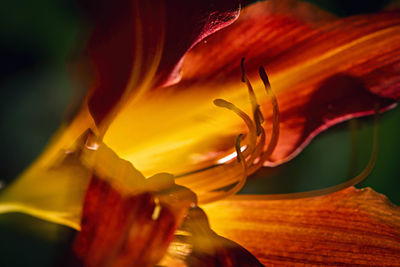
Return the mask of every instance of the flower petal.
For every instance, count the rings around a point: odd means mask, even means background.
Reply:
[[[182,57],[193,45],[208,35],[228,25],[237,17],[239,5],[237,1],[220,1],[216,4],[212,1],[199,1],[194,3],[180,0],[153,1],[125,0],[116,2],[87,0],[84,5],[95,26],[88,45],[89,53],[95,68],[95,81],[92,87],[88,101],[90,111],[97,124],[105,120],[107,116],[113,117],[112,110],[128,98],[140,94],[150,88],[163,84],[170,84],[176,82],[179,78],[179,73]]]
[[[96,130],[96,125],[105,118],[123,97],[148,88],[153,78],[152,86],[159,86],[163,84],[178,82],[182,56],[196,43],[210,34],[230,24],[238,16],[239,6],[238,1],[199,1],[194,3],[177,0],[158,1],[159,6],[154,9],[154,2],[134,0],[135,1],[124,0],[115,2],[86,0],[83,4],[87,13],[94,24],[94,31],[88,45],[89,53],[95,68],[95,80],[89,93],[87,101],[74,119],[68,126],[63,125],[40,157],[11,185],[1,192],[0,201],[0,213],[9,212],[23,212],[40,218],[67,225],[78,229],[83,198],[90,177],[87,167],[82,165],[76,158],[74,166],[64,160],[65,154],[88,128]],[[99,167],[109,166],[109,154],[105,154],[106,163]],[[115,172],[115,166],[107,171]]]
[[[315,135],[332,125],[350,118],[370,114],[375,102],[380,102],[381,107],[389,107],[391,99],[400,100],[400,11],[395,11],[356,16],[340,19],[336,19],[309,4],[294,0],[276,1],[272,0],[255,4],[243,10],[237,22],[227,29],[223,30],[200,44],[188,54],[184,61],[182,86],[175,90],[184,90],[184,86],[205,81],[213,91],[224,90],[218,86],[210,86],[212,81],[227,82],[237,80],[240,75],[239,61],[242,57],[246,57],[246,69],[250,77],[255,81],[259,65],[264,65],[269,74],[271,85],[277,96],[281,112],[281,134],[277,149],[272,156],[273,165],[287,161],[298,153]],[[264,100],[264,115],[268,117],[271,113]],[[388,99],[380,99],[369,92]]]
[[[83,111],[67,129],[62,128],[61,133],[56,134],[53,140],[39,158],[24,172],[19,176],[15,182],[5,188],[0,195],[0,213],[17,212],[25,213],[38,218],[71,227],[79,230],[83,199],[90,179],[91,169],[81,161],[82,150],[87,139],[90,131],[83,132],[82,128],[91,123],[88,119],[88,113]],[[110,151],[106,151],[106,160],[115,159]]]
[[[148,93],[145,99],[128,104],[114,120],[105,136],[105,142],[122,157],[132,162],[147,175],[162,171],[179,174],[208,167],[233,152],[236,135],[247,132],[245,124],[231,112],[213,106],[213,100],[217,98],[227,99],[250,114],[250,106],[245,85],[240,82],[240,58],[246,57],[245,68],[262,106],[262,112],[266,118],[265,128],[269,139],[272,122],[272,110],[267,97],[261,97],[266,92],[257,73],[259,65],[265,65],[270,77],[271,86],[277,97],[281,114],[280,135],[277,147],[268,165],[275,165],[286,161],[295,156],[318,133],[337,123],[355,117],[373,114],[375,105],[379,103],[381,111],[392,108],[400,93],[399,79],[400,49],[400,17],[398,13],[391,12],[337,19],[309,5],[295,1],[277,1],[273,0],[255,4],[244,9],[239,19],[232,25],[216,33],[197,45],[185,56],[182,81],[177,85]]]
[[[298,266],[306,264],[315,266],[340,265],[396,266],[400,260],[400,209],[392,204],[383,196],[368,188],[359,190],[353,187],[330,195],[305,199],[272,201],[264,200],[262,196],[238,196],[234,199],[217,202],[203,207],[209,218],[211,227],[219,234],[236,242],[246,248],[264,264],[268,265],[275,264]]]
[[[90,176],[89,170],[83,165],[75,154],[64,154],[60,151],[60,155],[52,162],[52,166],[42,166],[39,161],[21,175],[16,182],[4,189],[0,196],[0,213],[17,212],[28,214],[35,217],[55,223],[65,225],[75,229],[79,229],[82,206],[82,202]]]
[[[175,235],[175,239],[172,241],[167,254],[163,259],[161,263],[162,266],[179,266],[212,267],[216,266],[220,267],[237,266],[250,267],[263,266],[258,260],[245,249],[234,242],[218,235],[210,229],[207,217],[203,210],[198,207],[192,207],[188,212],[181,226]]]
[[[111,186],[108,182],[94,175],[88,188],[85,199],[81,226],[81,230],[75,242],[75,251],[85,266],[153,266],[161,259],[172,239],[175,230],[180,224],[187,209],[192,203],[195,195],[185,188],[175,186],[163,192],[146,192],[125,195]]]
[[[108,179],[109,183],[125,192],[142,192],[148,190],[160,190],[174,183],[169,174],[159,174],[151,177],[146,181],[145,177],[128,162],[120,158],[88,130],[77,139],[74,144],[67,147],[62,146],[63,142],[72,141],[68,138],[77,133],[69,129],[52,144],[30,168],[21,175],[16,182],[6,188],[0,196],[0,213],[13,212],[21,212],[56,223],[66,225],[75,229],[80,229],[80,223],[82,211],[82,204],[92,171]]]

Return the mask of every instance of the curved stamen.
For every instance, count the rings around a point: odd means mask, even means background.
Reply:
[[[243,119],[243,120],[248,128],[249,132],[249,144],[244,153],[246,158],[247,157],[249,153],[248,151],[253,151],[254,147],[256,146],[256,142],[257,138],[255,125],[254,124],[251,119],[248,115],[233,104],[225,100],[221,99],[216,99],[215,98],[214,103],[216,106],[228,109],[234,112]]]
[[[186,186],[200,190],[204,190],[205,194],[211,193],[210,191],[218,190],[218,188],[223,188],[241,180],[241,167],[234,160],[223,164],[216,165],[211,168],[205,169],[203,171],[193,172],[179,177],[178,183]],[[241,154],[242,155],[244,164],[248,165],[247,157],[250,155],[250,160],[254,161],[254,151],[260,151],[260,149],[256,149],[260,144],[256,144],[257,138],[255,124],[251,121],[250,117],[233,104],[225,100],[219,99],[214,100],[215,105],[234,111],[237,114],[244,120],[249,130],[250,141],[249,144]],[[201,196],[199,196],[199,201],[201,202]]]
[[[204,204],[217,201],[236,194],[238,192],[242,189],[246,182],[247,178],[247,167],[244,156],[240,148],[241,148],[240,143],[243,136],[242,134],[241,134],[237,137],[235,146],[237,154],[237,161],[242,164],[241,165],[243,170],[241,179],[237,182],[237,184],[227,191],[219,192],[210,192],[208,196],[204,198],[200,199],[199,203]]]
[[[377,159],[378,149],[378,142],[379,120],[379,115],[377,107],[375,113],[374,125],[373,134],[373,142],[372,149],[369,161],[362,172],[356,176],[345,182],[338,185],[333,186],[321,189],[307,191],[305,192],[292,193],[282,194],[276,194],[254,195],[246,195],[236,196],[235,198],[243,200],[275,200],[294,199],[312,197],[320,196],[330,194],[347,188],[355,185],[359,183],[365,179],[372,171],[375,165]]]
[[[263,162],[270,158],[270,157],[277,145],[277,143],[279,138],[280,126],[279,128],[280,122],[280,114],[277,99],[271,88],[268,77],[266,73],[264,68],[261,66],[259,69],[259,73],[261,78],[263,82],[267,93],[270,98],[272,104],[273,110],[273,128],[270,142],[269,143],[266,152],[265,152],[261,161]]]
[[[254,172],[262,166],[263,162],[269,158],[277,144],[279,133],[279,124],[280,120],[278,104],[275,96],[270,87],[267,75],[262,67],[260,69],[260,76],[264,83],[266,91],[271,100],[273,109],[273,127],[271,137],[265,152],[266,135],[264,129],[261,125],[264,121],[257,99],[251,84],[244,71],[244,58],[241,62],[242,74],[242,80],[246,85],[248,89],[249,99],[252,106],[253,121],[248,115],[233,104],[223,99],[217,99],[213,101],[216,106],[226,108],[234,112],[243,119],[249,131],[248,135],[249,141],[243,152],[240,143],[243,136],[241,133],[236,140],[236,153],[237,161],[227,161],[222,164],[218,164],[199,170],[178,176],[177,183],[184,185],[196,190],[200,203],[207,203],[218,200],[237,193],[244,185],[248,175]],[[227,187],[234,185],[229,191],[225,191]]]
[[[218,165],[214,165],[208,168],[189,173],[183,174],[176,177],[178,183],[192,188],[196,188],[209,191],[213,191],[219,188],[222,188],[238,181],[241,176],[236,174],[240,173],[240,169],[238,169],[237,163],[233,161]],[[243,119],[248,128],[250,141],[249,142],[242,154],[245,162],[247,157],[253,154],[259,144],[256,144],[257,140],[256,130],[255,125],[247,114],[228,101],[221,99],[217,99],[213,101],[215,105],[221,107],[226,108],[234,112]],[[250,160],[254,160],[254,156],[252,156]]]
[[[245,74],[244,63],[245,58],[242,58],[241,63],[242,78],[241,78],[243,83],[245,83],[248,89],[249,96],[252,107],[254,123],[256,124],[257,134],[258,137],[261,134],[262,128],[261,124],[264,122],[264,118],[260,109],[260,107],[257,101],[256,94],[255,96],[254,90],[249,80]]]

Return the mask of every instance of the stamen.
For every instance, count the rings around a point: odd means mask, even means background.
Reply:
[[[219,159],[217,162],[217,164],[223,164],[228,162],[235,158],[237,158],[237,154],[236,151],[228,155],[223,158]],[[247,146],[242,146],[241,149],[242,153],[246,148]]]
[[[375,107],[375,113],[373,135],[373,142],[371,154],[369,161],[362,172],[358,175],[345,182],[338,185],[333,186],[326,188],[314,190],[304,192],[281,194],[252,195],[247,195],[235,196],[236,199],[247,200],[275,200],[294,199],[312,197],[320,196],[330,194],[347,188],[355,185],[359,183],[365,179],[372,171],[375,165],[377,157],[378,149],[378,142],[379,120],[379,111],[378,107]]]
[[[271,88],[268,76],[267,75],[263,66],[260,66],[259,69],[259,74],[265,86],[266,87]]]
[[[261,134],[262,128],[261,124],[264,122],[264,118],[260,109],[260,107],[258,103],[257,102],[256,96],[249,80],[245,74],[244,63],[245,58],[242,58],[241,63],[242,78],[242,82],[245,83],[248,89],[249,96],[251,105],[252,105],[253,117],[254,121],[256,125],[257,135],[258,136]]]
[[[245,76],[246,78],[244,64],[245,58],[243,57],[242,56],[240,64],[241,70],[241,80],[244,84],[245,80]]]
[[[260,109],[260,107],[258,103],[253,89],[247,77],[245,77],[250,99],[251,105],[252,103],[253,116],[254,124],[255,122],[257,132],[257,136],[259,136],[261,134],[262,128],[261,124],[264,122],[264,118]]]
[[[266,151],[263,156],[262,160],[263,162],[268,159],[269,159],[276,147],[278,142],[280,129],[280,115],[279,108],[276,96],[275,95],[270,86],[269,80],[264,68],[260,65],[259,72],[260,76],[264,84],[267,93],[270,98],[272,104],[273,110],[273,128],[270,142],[269,143]]]
[[[243,157],[243,153],[242,155],[241,150],[240,144],[242,137],[243,139],[243,134],[239,134],[236,140],[235,145],[236,152],[237,156],[237,160],[240,164],[240,162],[244,162],[246,160]]]
[[[246,85],[248,89],[249,99],[250,97],[250,102],[252,106],[253,116],[254,124],[255,122],[257,132],[257,136],[258,136],[262,135],[260,139],[259,144],[257,144],[256,149],[249,161],[251,164],[260,156],[263,151],[265,143],[265,133],[264,129],[261,125],[264,121],[264,117],[260,109],[255,93],[251,84],[245,73],[244,63],[245,59],[246,58],[242,58],[241,62],[242,80]]]
[[[259,143],[258,143],[255,151],[252,156],[252,159],[250,159],[250,162],[254,163],[248,167],[248,174],[251,174],[258,170],[263,165],[264,161],[264,157],[263,155],[265,154],[264,149],[265,145],[266,137],[264,129],[263,128],[260,136],[260,140]]]
[[[226,108],[234,112],[243,119],[249,131],[248,136],[249,140],[248,145],[242,146],[240,144],[244,135],[241,134],[237,137],[235,145],[237,161],[225,161],[221,164],[217,164],[207,168],[176,176],[178,178],[177,182],[182,185],[195,189],[199,197],[199,203],[207,203],[218,200],[237,193],[244,185],[248,175],[260,168],[265,160],[269,158],[277,144],[279,133],[279,110],[276,98],[271,89],[269,83],[265,70],[261,68],[263,72],[259,75],[261,76],[265,85],[267,93],[271,99],[273,110],[273,128],[270,141],[265,152],[264,151],[266,134],[264,128],[260,125],[265,121],[257,101],[256,96],[250,82],[245,74],[244,67],[244,58],[241,62],[242,74],[242,81],[247,85],[250,100],[252,107],[254,121],[244,112],[228,101],[221,99],[214,100],[215,106]],[[228,186],[233,186],[229,190],[225,191]]]
[[[252,121],[248,115],[233,104],[225,100],[221,99],[216,99],[215,98],[214,103],[216,106],[226,108],[234,112],[243,119],[249,131],[249,144],[244,153],[246,158],[249,155],[248,151],[253,151],[253,150],[256,145],[257,136],[256,133],[256,129]]]
[[[242,177],[241,178],[234,187],[233,186],[230,190],[223,192],[210,192],[208,197],[206,198],[201,199],[200,204],[204,204],[217,201],[228,197],[234,195],[242,189],[246,182],[247,178],[247,167],[243,153],[242,154],[240,147],[241,149],[240,143],[243,136],[242,134],[241,134],[237,136],[235,148],[236,148],[236,152],[238,156],[237,158],[238,162],[240,162],[243,169]]]
[[[238,155],[238,162],[241,163],[243,170],[243,172],[242,177],[234,187],[226,193],[225,197],[236,194],[238,192],[242,189],[246,182],[247,178],[247,166],[245,161],[244,156],[240,149],[240,144],[242,137],[242,135],[239,135],[236,140],[236,151]]]

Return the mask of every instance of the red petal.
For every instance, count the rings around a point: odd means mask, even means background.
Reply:
[[[400,98],[400,11],[394,11],[337,19],[309,4],[291,0],[280,1],[272,0],[255,4],[244,9],[239,18],[234,24],[210,37],[198,45],[185,57],[183,69],[183,78],[180,84],[170,90],[182,91],[202,87],[211,94],[221,98],[224,89],[232,83],[238,83],[241,76],[240,63],[242,56],[246,58],[246,71],[257,89],[261,84],[257,73],[260,65],[264,65],[269,75],[272,88],[277,95],[281,113],[281,134],[277,149],[272,157],[272,162],[280,163],[293,157],[318,133],[331,126],[349,118],[373,114],[374,104],[379,103],[381,108],[386,109]],[[269,103],[263,100],[263,113],[267,118],[267,131],[271,125],[271,108]]]
[[[94,30],[88,46],[91,59],[95,65],[96,77],[89,99],[89,108],[97,124],[101,123],[121,99],[146,88],[139,88],[148,85],[149,81],[154,86],[164,83],[171,83],[179,78],[179,70],[181,58],[193,45],[206,36],[231,23],[238,15],[238,3],[234,1],[220,1],[216,4],[212,0],[192,2],[178,0],[158,1],[121,0],[117,2],[109,1],[94,1],[88,0],[86,5],[88,12],[94,19]]]
[[[236,115],[213,106],[213,99],[220,98],[228,100],[249,113],[250,105],[245,85],[241,83],[240,58],[246,56],[245,68],[262,106],[262,111],[266,119],[265,125],[268,141],[272,124],[272,112],[270,103],[266,97],[264,88],[258,75],[258,67],[265,64],[272,88],[277,97],[281,114],[280,136],[277,147],[269,164],[279,164],[295,156],[316,134],[333,125],[350,118],[374,113],[375,104],[379,103],[382,111],[390,108],[400,92],[397,82],[400,72],[396,64],[400,64],[400,14],[391,12],[336,19],[307,4],[294,1],[280,1],[272,0],[245,7],[241,16],[234,24],[214,34],[200,43],[187,54],[184,61],[182,81],[176,85],[147,94],[140,101],[129,103],[115,119],[104,138],[105,142],[122,157],[134,163],[145,174],[166,171],[178,174],[208,167],[233,152],[235,137],[239,134],[248,132],[243,122]]]
[[[302,266],[306,265],[321,266],[397,266],[400,261],[400,209],[389,202],[387,198],[369,189],[358,190],[354,188],[350,188],[327,196],[293,200],[283,200],[271,201],[263,200],[261,196],[239,196],[235,199],[221,201],[203,207],[209,218],[211,227],[217,233],[234,241],[246,248],[265,265]]]
[[[179,225],[186,210],[189,206],[193,197],[191,192],[179,186],[162,194],[146,192],[133,195],[124,195],[115,189],[106,181],[93,176],[87,191],[83,208],[81,230],[75,242],[75,251],[85,266],[133,266],[152,266],[158,262],[164,254],[173,236],[175,230]]]

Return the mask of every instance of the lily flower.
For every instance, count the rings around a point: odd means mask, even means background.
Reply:
[[[94,22],[94,30],[88,44],[88,53],[94,68],[93,82],[81,108],[73,120],[63,125],[40,157],[19,178],[0,195],[0,212],[23,212],[42,219],[71,227],[79,231],[74,247],[80,261],[87,266],[152,266],[156,264],[190,266],[259,266],[263,264],[298,265],[360,265],[393,266],[400,261],[400,209],[370,189],[358,190],[350,187],[366,177],[372,167],[375,153],[365,172],[346,183],[326,190],[299,195],[314,198],[268,201],[272,198],[289,198],[293,196],[234,196],[246,182],[246,177],[263,166],[276,166],[293,158],[319,133],[333,125],[349,119],[385,111],[395,106],[400,97],[400,12],[393,11],[342,18],[338,18],[306,3],[291,0],[259,2],[244,8],[239,16],[240,3],[233,1],[199,1],[193,2],[174,0],[156,1],[160,8],[154,8],[154,1],[122,0],[116,4],[108,1],[85,2],[87,13]],[[340,189],[346,190],[323,196],[315,196]]]

